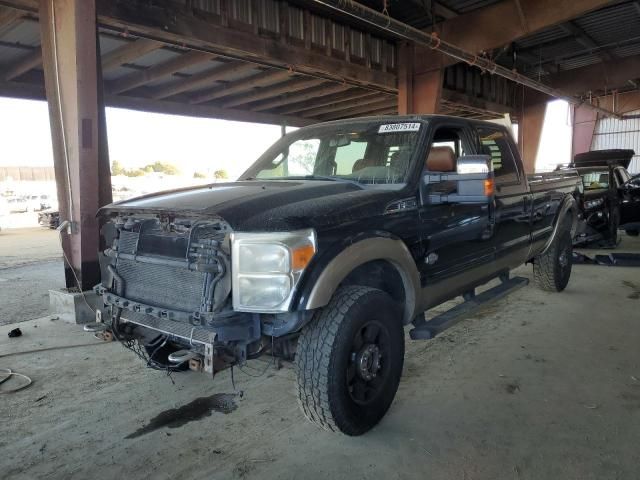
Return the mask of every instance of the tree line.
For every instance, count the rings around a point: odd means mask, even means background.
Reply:
[[[129,177],[139,177],[149,173],[163,173],[167,175],[178,175],[180,172],[176,166],[172,164],[158,161],[148,164],[141,168],[136,168],[130,169],[124,168],[118,160],[113,160],[111,167],[111,174],[114,176],[123,175]],[[213,171],[213,176],[216,180],[227,179],[229,174],[223,169]],[[209,176],[204,173],[196,171],[193,175],[194,178],[201,179],[207,178]]]

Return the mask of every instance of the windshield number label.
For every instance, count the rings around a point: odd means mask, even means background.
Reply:
[[[407,132],[414,132],[419,131],[420,123],[396,123],[394,124],[385,124],[380,126],[378,133],[384,133]]]

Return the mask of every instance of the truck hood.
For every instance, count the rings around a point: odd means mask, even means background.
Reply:
[[[294,181],[243,181],[188,188],[151,194],[107,205],[100,210],[99,215],[107,215],[115,213],[155,213],[198,214],[205,216],[219,216],[229,223],[234,230],[251,231],[267,231],[288,230],[311,227],[315,228],[381,214],[390,202],[398,197],[398,190],[370,188],[364,190],[353,184],[335,181],[298,180]]]

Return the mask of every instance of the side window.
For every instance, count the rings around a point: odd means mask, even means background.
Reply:
[[[457,139],[453,140],[445,141],[435,141],[432,143],[432,147],[448,147],[453,150],[457,157],[464,156],[466,153],[461,141],[458,137]]]
[[[455,172],[457,160],[459,157],[464,155],[467,150],[466,145],[468,135],[463,135],[463,131],[457,128],[443,127],[439,127],[435,132],[425,163],[425,170],[432,172]],[[430,192],[447,195],[455,192],[458,184],[454,181],[444,181],[430,186]]]
[[[483,127],[477,129],[479,137],[481,150],[481,154],[490,155],[492,160],[496,181],[498,183],[507,183],[518,182],[519,178],[515,160],[505,131]]]

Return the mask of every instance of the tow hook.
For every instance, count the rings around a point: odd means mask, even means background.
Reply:
[[[168,361],[175,365],[179,365],[188,362],[189,369],[194,371],[201,372],[203,369],[203,357],[197,353],[189,350],[179,350],[168,355]]]

